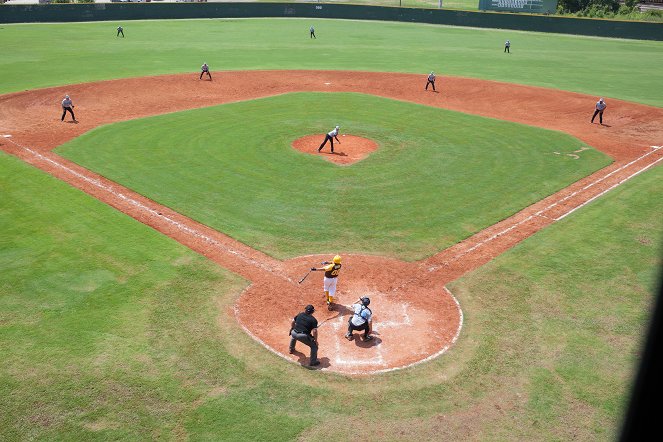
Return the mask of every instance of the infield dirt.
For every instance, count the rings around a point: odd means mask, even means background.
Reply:
[[[231,312],[246,331],[270,350],[292,361],[306,363],[308,352],[287,355],[289,321],[307,303],[315,304],[320,322],[321,368],[348,374],[368,374],[405,367],[442,353],[457,337],[462,324],[462,312],[444,285],[480,266],[526,238],[663,159],[663,150],[651,147],[663,145],[663,109],[608,98],[604,126],[589,123],[596,97],[549,89],[462,78],[439,78],[439,94],[424,90],[425,75],[331,71],[258,71],[254,72],[218,72],[213,82],[199,81],[196,75],[173,75],[98,82],[10,94],[0,97],[0,135],[10,134],[13,138],[0,138],[0,148],[65,181],[252,281]],[[311,255],[282,262],[272,258],[54,154],[51,149],[97,126],[154,115],[298,91],[359,92],[567,132],[612,157],[616,162],[479,233],[427,259],[412,264],[373,256],[345,255],[342,250],[327,251],[344,255],[344,266],[339,282],[338,305],[331,313],[325,309],[320,273],[312,274],[302,285],[296,283],[310,266],[330,255]],[[348,315],[347,305],[366,294],[373,299],[376,339],[368,343],[341,340]],[[79,124],[61,122],[59,102],[66,93],[72,96]],[[303,138],[292,147],[305,150],[324,139],[324,133]],[[334,155],[340,160],[361,159],[358,152],[340,151],[347,155]],[[577,156],[580,152],[560,153]],[[361,155],[370,153],[371,145]]]

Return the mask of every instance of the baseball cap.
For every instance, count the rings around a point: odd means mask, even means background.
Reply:
[[[305,307],[305,312],[309,314],[314,312],[315,310],[314,306],[310,304]]]

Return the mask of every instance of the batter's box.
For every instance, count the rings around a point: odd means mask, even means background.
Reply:
[[[336,355],[334,362],[339,365],[348,366],[364,366],[383,367],[387,365],[383,354],[384,340],[380,332],[382,330],[390,328],[409,327],[412,323],[411,319],[408,313],[409,303],[402,303],[399,309],[388,311],[386,320],[377,320],[373,322],[374,340],[366,342],[361,341],[362,332],[354,332],[354,340],[349,342],[343,337],[347,331],[347,324],[353,313],[350,313],[346,316],[341,316],[330,324],[334,334],[333,340],[336,351]],[[358,355],[357,350],[361,351]]]

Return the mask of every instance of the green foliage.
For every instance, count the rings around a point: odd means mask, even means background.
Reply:
[[[95,3],[95,0],[76,0],[77,3]]]
[[[558,4],[557,11],[558,15],[568,15],[576,17],[599,18],[621,20],[650,21],[653,22],[663,22],[663,12],[659,10],[649,10],[642,12],[637,8],[637,0],[633,0],[627,1],[623,4],[613,2],[577,0],[561,0]]]
[[[72,0],[50,0],[50,3],[54,4],[58,4],[71,3],[74,1]]]
[[[591,10],[594,15],[581,15],[583,16],[598,17],[598,14],[604,14],[609,11],[615,13],[619,7],[619,0],[558,0],[558,11],[577,13],[583,11],[589,11]],[[584,13],[589,14],[589,12]]]

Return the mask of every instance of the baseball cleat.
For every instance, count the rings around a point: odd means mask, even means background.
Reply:
[[[346,339],[350,341],[352,341],[353,337],[351,333],[347,333],[345,336]]]
[[[369,336],[371,335],[364,337],[363,340],[366,341],[371,341],[373,338],[373,336]]]

